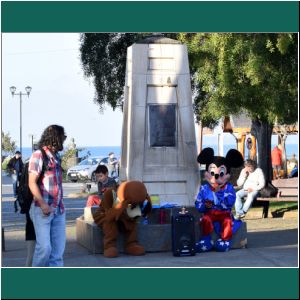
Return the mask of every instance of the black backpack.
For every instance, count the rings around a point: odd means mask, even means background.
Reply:
[[[19,211],[18,210],[18,205],[20,208],[20,213],[22,214],[29,213],[30,208],[33,198],[33,196],[30,190],[29,185],[29,175],[28,173],[29,161],[25,162],[27,163],[24,163],[21,175],[19,178],[17,190],[17,197],[14,205],[15,207],[15,212]],[[42,177],[43,177],[45,172],[48,167],[48,158],[44,150],[40,149],[42,153],[43,163],[42,170],[40,175],[38,179],[38,184]]]
[[[260,197],[268,198],[271,197],[276,197],[279,190],[278,188],[273,185],[270,181],[267,181],[264,188],[263,188],[258,192],[260,193]]]

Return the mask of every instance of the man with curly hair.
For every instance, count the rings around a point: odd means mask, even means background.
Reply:
[[[34,198],[30,210],[30,216],[33,222],[36,235],[36,243],[32,266],[35,267],[63,267],[63,255],[66,241],[65,224],[65,211],[63,201],[62,174],[61,161],[58,152],[63,150],[63,144],[66,138],[65,132],[63,127],[58,125],[50,125],[43,132],[38,145],[38,150],[33,153],[30,159],[28,171],[29,173],[29,186]],[[46,168],[43,162],[46,155]]]

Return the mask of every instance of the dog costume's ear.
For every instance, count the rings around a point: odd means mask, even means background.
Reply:
[[[226,158],[226,162],[228,166],[235,168],[237,168],[243,165],[244,164],[244,160],[242,155],[238,150],[234,149],[230,149],[227,153]]]
[[[101,200],[102,206],[104,209],[108,209],[112,207],[114,203],[113,189],[111,188],[107,188],[105,192],[103,194],[103,200],[102,202]]]
[[[213,149],[208,147],[209,148],[204,148],[200,153],[197,158],[197,160],[199,164],[204,164],[208,165],[209,164],[213,161],[214,155],[214,151]]]
[[[114,207],[116,211],[117,209],[116,216],[116,220],[120,217],[123,212],[128,206],[130,204],[139,205],[144,203],[145,199],[148,199],[147,196],[147,191],[145,186],[142,182],[138,181],[128,181],[121,183],[121,184],[118,189],[117,194],[118,198],[120,202]],[[148,195],[149,199],[149,203],[151,200],[149,196]]]

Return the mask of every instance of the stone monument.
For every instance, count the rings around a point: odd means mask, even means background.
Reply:
[[[177,41],[159,36],[152,36],[129,47],[127,54],[125,93],[121,156],[120,180],[139,180],[144,182],[152,199],[159,199],[161,205],[168,203],[194,207],[187,210],[195,216],[195,229],[197,238],[201,237],[198,222],[200,215],[194,206],[195,197],[200,183],[200,173],[197,158],[195,131],[191,92],[189,67],[186,46]],[[171,209],[157,209],[152,211],[146,224],[139,220],[138,229],[138,239],[148,252],[172,251],[171,222],[172,216],[179,208]],[[77,242],[88,249],[93,253],[103,253],[103,234],[101,228],[93,222],[91,211],[89,213],[76,219],[76,236]],[[245,247],[247,243],[246,232],[246,223],[242,222],[241,230],[237,231],[232,242],[232,248],[238,248]],[[123,251],[122,240],[118,240],[118,251]],[[162,221],[162,210],[166,214]]]
[[[124,112],[122,138],[120,180],[139,180],[144,182],[150,195],[159,199],[161,205],[168,203],[189,206],[194,206],[195,197],[200,183],[199,168],[197,161],[197,152],[189,68],[187,50],[186,46],[177,41],[156,34],[134,44],[127,49],[127,56],[125,86]]]

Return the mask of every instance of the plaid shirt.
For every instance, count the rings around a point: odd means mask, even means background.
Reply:
[[[64,211],[63,197],[62,178],[62,173],[61,162],[60,158],[58,154],[54,155],[51,153],[47,147],[43,147],[48,158],[48,168],[44,171],[44,175],[38,182],[39,187],[43,198],[45,202],[47,202],[49,206],[55,208],[59,207],[61,213],[65,212]],[[42,171],[43,161],[43,156],[41,150],[36,150],[32,155],[29,161],[28,173],[35,173],[39,177]],[[35,202],[35,206],[39,206],[37,202]]]

